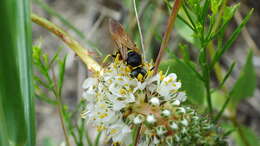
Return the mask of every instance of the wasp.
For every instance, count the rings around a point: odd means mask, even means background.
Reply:
[[[130,74],[131,77],[136,78],[140,81],[143,81],[147,76],[147,72],[143,67],[143,60],[141,55],[140,54],[140,49],[136,47],[136,45],[130,38],[125,31],[122,25],[116,21],[111,19],[109,21],[109,30],[112,37],[118,49],[115,56],[119,54],[119,58],[123,60],[127,65],[130,69],[131,73]]]

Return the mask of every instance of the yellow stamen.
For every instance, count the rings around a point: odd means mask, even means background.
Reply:
[[[99,107],[102,108],[106,108],[106,104],[100,104]]]
[[[100,132],[106,129],[106,127],[101,125],[99,126],[97,126],[97,131]]]
[[[112,135],[118,132],[118,130],[116,129],[112,129],[110,132],[111,136]]]
[[[167,82],[169,83],[173,81],[173,78],[170,78]]]
[[[108,116],[108,114],[106,113],[104,113],[98,116],[100,117],[98,118],[102,119]]]
[[[113,142],[113,146],[120,146],[121,143],[119,142]]]
[[[122,88],[121,90],[120,88],[120,94],[125,95],[127,94],[127,91],[126,90]]]
[[[151,77],[154,73],[154,71],[153,70],[149,70],[147,74],[147,77]]]
[[[160,78],[160,80],[163,80],[165,78],[165,74],[164,76],[162,71],[159,72]]]

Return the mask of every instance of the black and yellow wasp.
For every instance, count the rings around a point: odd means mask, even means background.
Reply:
[[[147,76],[147,72],[143,67],[143,60],[141,55],[140,54],[140,49],[137,48],[135,43],[131,40],[125,31],[122,25],[119,23],[111,19],[109,21],[109,30],[112,37],[118,49],[115,56],[119,55],[119,58],[126,62],[127,65],[130,69],[130,76],[134,78],[134,77],[138,79],[139,81],[143,81]]]

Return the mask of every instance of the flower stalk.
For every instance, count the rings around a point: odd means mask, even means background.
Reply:
[[[68,34],[59,27],[51,22],[35,14],[32,14],[31,17],[32,21],[37,24],[45,28],[54,34],[58,37],[74,51],[87,66],[90,70],[95,71],[97,72],[101,70],[101,66],[91,57],[90,56],[89,52],[83,47],[74,39]]]

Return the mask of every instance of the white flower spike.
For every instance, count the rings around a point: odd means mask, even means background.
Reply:
[[[170,145],[177,145],[181,142],[197,139],[199,142],[203,137],[207,138],[209,131],[204,129],[213,126],[207,123],[209,122],[202,122],[203,126],[199,121],[199,115],[191,108],[183,105],[187,98],[185,92],[178,91],[181,87],[181,83],[177,79],[177,75],[173,73],[166,75],[161,72],[152,76],[151,73],[152,64],[144,63],[142,67],[151,75],[141,81],[130,76],[130,72],[127,65],[121,60],[117,60],[99,73],[99,77],[87,78],[83,84],[84,93],[82,98],[86,100],[86,107],[82,113],[82,117],[86,119],[87,122],[95,126],[97,131],[102,131],[107,136],[108,140],[112,140],[114,144],[118,143],[121,145],[128,145],[132,144],[132,130],[134,127],[141,126],[139,144],[137,145],[166,145],[170,143]],[[198,129],[195,133],[200,136],[193,137],[187,134],[193,132],[191,126],[205,128],[202,130]],[[184,143],[184,145],[189,145],[189,143]],[[205,133],[200,133],[201,131],[205,131]],[[214,136],[218,134],[210,134]]]

